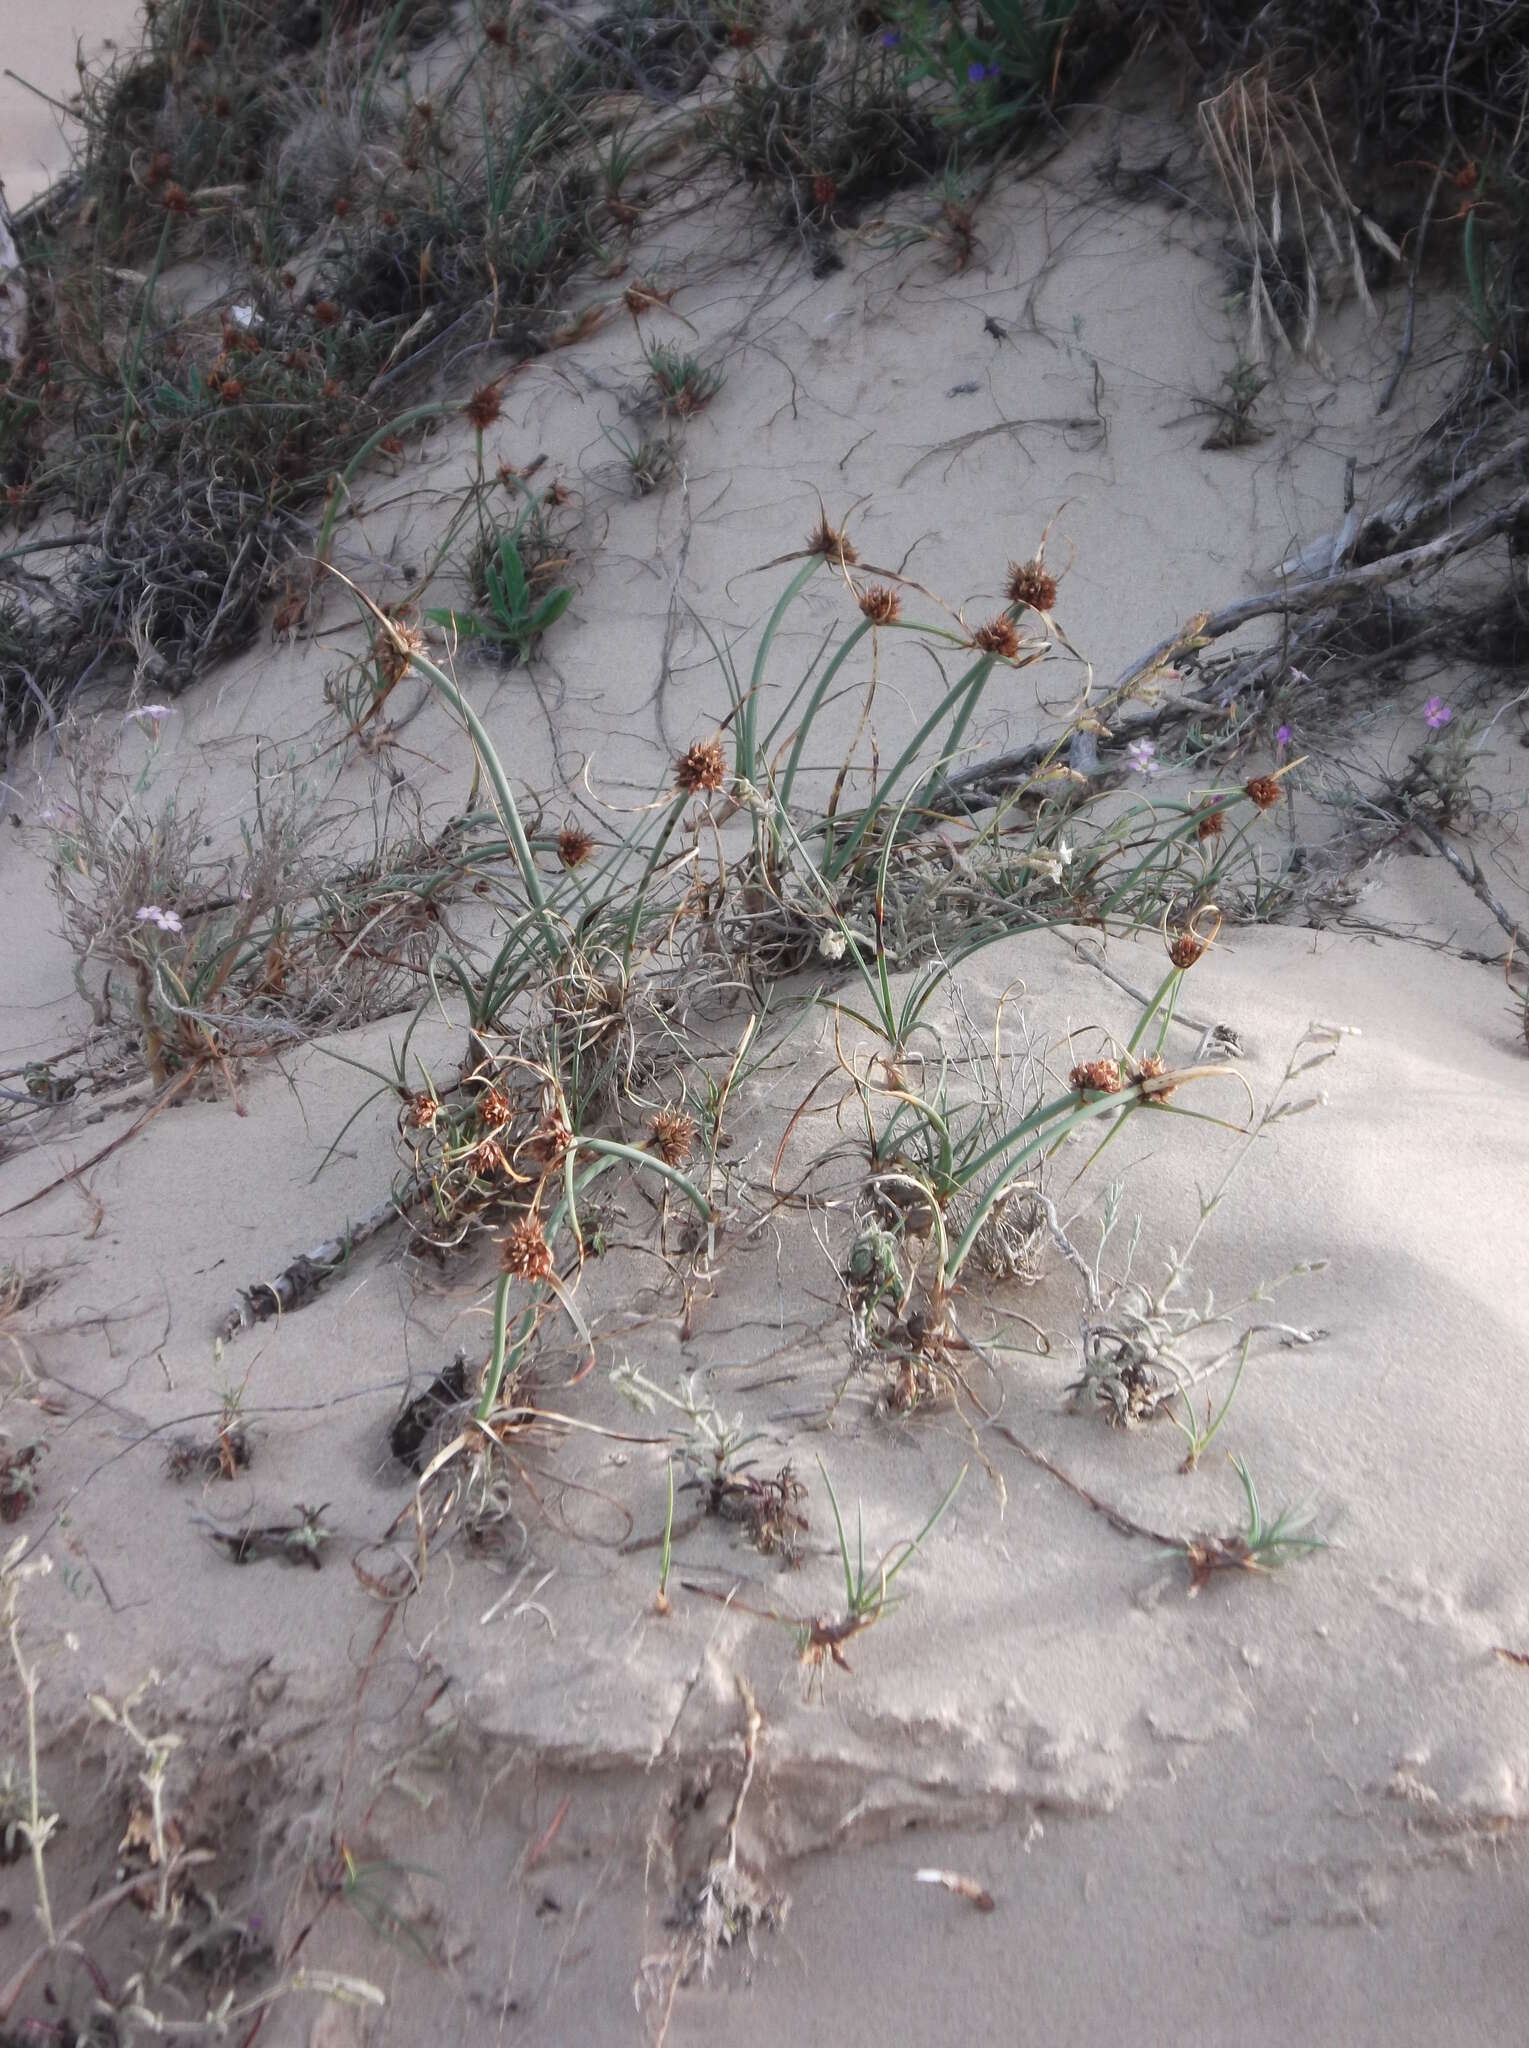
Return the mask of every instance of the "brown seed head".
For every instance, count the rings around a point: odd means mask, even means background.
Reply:
[[[391,689],[407,674],[412,656],[422,651],[425,643],[421,632],[404,621],[393,619],[390,628],[379,627],[373,643],[373,652],[384,687]]]
[[[316,302],[312,309],[312,317],[317,324],[326,327],[336,325],[340,317],[340,308],[334,301],[326,298]]]
[[[711,793],[721,788],[726,776],[726,757],[720,737],[708,740],[693,742],[676,764],[675,775],[678,788],[687,794]]]
[[[1193,967],[1206,951],[1206,942],[1191,930],[1186,929],[1169,935],[1167,951],[1172,965],[1177,969],[1183,971]]]
[[[471,1175],[476,1179],[489,1180],[509,1171],[509,1164],[502,1147],[495,1137],[485,1136],[465,1154],[465,1162]]]
[[[595,847],[595,840],[586,830],[569,821],[559,833],[557,848],[559,861],[565,869],[575,869],[590,857]]]
[[[242,401],[244,394],[244,387],[238,379],[226,378],[220,383],[219,394],[222,403],[233,404]]]
[[[1016,606],[1029,608],[1041,613],[1050,613],[1054,608],[1058,591],[1057,581],[1046,569],[1040,557],[1021,563],[1011,563],[1007,591],[1010,601]]]
[[[480,1092],[475,1105],[478,1116],[483,1125],[490,1130],[498,1130],[510,1121],[514,1107],[503,1090],[491,1085]]]
[[[327,378],[324,383],[321,390],[321,398],[332,401],[337,399],[343,394],[343,388],[340,382],[333,378]]]
[[[440,1111],[440,1102],[430,1094],[422,1092],[406,1098],[400,1119],[406,1128],[430,1130],[434,1128]]]
[[[1120,1065],[1114,1059],[1098,1059],[1077,1064],[1069,1073],[1069,1086],[1078,1091],[1109,1094],[1120,1093],[1123,1085]]]
[[[866,588],[858,594],[859,606],[864,616],[874,624],[881,625],[893,623],[899,619],[901,612],[901,601],[898,592],[887,586],[873,585]]]
[[[553,1276],[554,1261],[539,1218],[533,1213],[524,1217],[509,1228],[501,1241],[501,1259],[504,1270],[516,1278],[529,1282],[543,1281]]]
[[[1213,808],[1204,813],[1196,823],[1196,839],[1203,842],[1222,836],[1225,828],[1225,815],[1219,808]]]
[[[158,150],[151,157],[144,175],[144,183],[150,190],[163,184],[169,176],[172,166],[171,158],[168,152]]]
[[[1167,1072],[1166,1063],[1160,1054],[1150,1054],[1139,1062],[1134,1079],[1141,1081],[1157,1081]],[[1164,1102],[1177,1090],[1172,1087],[1155,1089],[1148,1101]]]
[[[483,432],[501,417],[502,407],[502,386],[496,382],[476,389],[463,407],[464,414],[478,432]]]
[[[517,1151],[517,1162],[523,1158],[542,1171],[550,1171],[559,1166],[567,1155],[573,1134],[562,1109],[555,1104],[546,1109],[537,1128]]]
[[[827,173],[820,173],[815,175],[812,181],[812,192],[815,206],[824,211],[830,210],[837,198],[837,182]]]
[[[666,1165],[677,1168],[684,1164],[690,1155],[697,1132],[695,1120],[683,1112],[665,1108],[655,1115],[650,1125],[650,1137],[655,1150]]]
[[[231,113],[231,102],[225,94],[215,94],[211,102],[211,111],[216,118],[227,119]]]
[[[806,552],[820,556],[836,567],[854,566],[858,560],[858,554],[846,535],[832,526],[822,514],[808,538]]]
[[[1275,776],[1261,775],[1253,778],[1245,785],[1245,793],[1261,812],[1278,804],[1282,791],[1278,780]]]
[[[177,183],[171,182],[164,187],[163,204],[168,212],[184,215],[189,212],[190,202],[184,188]]]
[[[989,620],[972,635],[972,645],[983,652],[1011,660],[1018,656],[1020,645],[1019,637],[1014,623],[1004,615],[1000,614]]]
[[[205,37],[197,36],[190,41],[187,46],[187,57],[193,61],[204,59],[211,54],[212,45]]]
[[[335,218],[342,219],[346,218],[351,210],[351,202],[348,197],[341,195],[334,200],[332,209]]]
[[[488,43],[501,48],[507,46],[509,39],[509,32],[506,21],[494,17],[483,24],[483,33]]]

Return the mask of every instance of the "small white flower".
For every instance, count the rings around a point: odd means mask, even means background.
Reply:
[[[847,949],[847,942],[843,932],[835,930],[826,930],[821,934],[818,949],[821,957],[829,961],[837,962],[844,957]]]
[[[258,323],[258,316],[252,305],[235,305],[230,308],[230,317],[233,322],[247,330]]]
[[[162,723],[174,715],[172,706],[157,704],[148,704],[133,708],[125,716],[123,720],[124,727],[134,722],[151,726],[156,737]]]
[[[1069,867],[1074,857],[1074,850],[1063,840],[1059,840],[1056,850],[1056,856],[1061,866],[1064,870]]]
[[[149,905],[139,908],[135,914],[135,922],[152,922],[162,933],[180,933],[183,929],[182,920],[176,911],[165,909],[158,905]]]

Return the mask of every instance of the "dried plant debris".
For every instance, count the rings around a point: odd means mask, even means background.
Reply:
[[[239,1424],[231,1422],[220,1427],[209,1442],[188,1435],[173,1437],[166,1455],[166,1471],[171,1478],[179,1481],[195,1477],[230,1480],[250,1466],[253,1455],[249,1433]]]
[[[336,1532],[323,1521],[325,1506],[309,1507],[298,1504],[295,1521],[248,1525],[238,1530],[229,1530],[205,1515],[192,1516],[194,1524],[206,1530],[211,1540],[220,1547],[234,1564],[242,1565],[266,1558],[292,1564],[306,1564],[315,1570],[321,1569],[321,1551]]]
[[[9,1523],[17,1521],[36,1499],[37,1473],[43,1448],[42,1443],[34,1442],[15,1449],[0,1438],[0,1522]]]
[[[764,1555],[779,1555],[788,1566],[795,1566],[801,1560],[803,1543],[810,1527],[807,1513],[800,1505],[807,1495],[789,1460],[773,1477],[762,1477],[746,1470],[718,1474],[691,1485],[704,1484],[707,1512],[743,1525],[755,1547]]]
[[[459,1352],[453,1362],[441,1371],[423,1392],[405,1401],[389,1429],[389,1444],[393,1456],[417,1475],[425,1464],[424,1448],[440,1427],[467,1399],[468,1377],[465,1353]]]
[[[936,1885],[965,1900],[981,1913],[992,1913],[995,1909],[995,1901],[990,1891],[975,1879],[952,1871],[927,1867],[914,1873],[915,1881],[923,1884]]]

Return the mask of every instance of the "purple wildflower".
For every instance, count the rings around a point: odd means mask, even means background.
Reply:
[[[1437,731],[1450,722],[1453,716],[1453,710],[1441,697],[1434,695],[1427,700],[1424,709],[1425,721],[1430,730]]]
[[[883,47],[889,49],[897,47],[900,42],[900,31],[894,28],[889,28],[883,32],[880,40]]]
[[[1275,736],[1278,749],[1283,752],[1290,746],[1293,737],[1292,730],[1288,724],[1280,724]]]
[[[973,62],[968,65],[967,75],[970,82],[974,84],[980,84],[989,78],[997,76],[997,65],[989,66],[981,62]]]
[[[1148,775],[1155,774],[1158,770],[1155,745],[1149,738],[1139,738],[1129,743],[1126,749],[1127,758],[1133,771]]]

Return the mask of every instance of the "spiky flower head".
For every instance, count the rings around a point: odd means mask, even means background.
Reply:
[[[808,538],[806,552],[823,558],[835,567],[853,566],[859,561],[857,552],[845,533],[833,527],[822,513]]]
[[[422,652],[425,643],[422,633],[403,619],[391,618],[388,625],[379,627],[373,641],[373,653],[383,685],[391,689],[407,674],[412,656]]]
[[[1000,613],[978,628],[972,637],[972,645],[985,653],[1011,660],[1017,657],[1020,647],[1019,635],[1013,621]]]
[[[497,1086],[489,1085],[478,1094],[475,1106],[480,1121],[488,1130],[498,1130],[511,1120],[514,1106],[504,1091]]]
[[[715,792],[721,788],[726,776],[726,756],[720,736],[708,740],[693,742],[676,762],[675,776],[678,789],[689,795]]]
[[[1123,1086],[1120,1064],[1112,1059],[1097,1059],[1077,1064],[1069,1072],[1069,1086],[1077,1091],[1105,1094],[1118,1094]]]
[[[897,621],[901,614],[901,600],[897,591],[888,586],[871,584],[858,594],[859,607],[865,617],[876,625],[886,625]]]
[[[570,820],[560,831],[557,844],[558,857],[563,868],[571,870],[583,864],[594,851],[595,842],[591,834]]]
[[[1167,1070],[1165,1061],[1160,1054],[1149,1054],[1139,1061],[1133,1078],[1141,1082],[1155,1082],[1161,1080]],[[1174,1086],[1155,1088],[1148,1097],[1148,1101],[1165,1102],[1176,1090]]]
[[[543,1172],[549,1172],[562,1164],[572,1143],[573,1134],[562,1108],[554,1101],[546,1107],[538,1127],[517,1151],[517,1163],[527,1162]]]
[[[697,1133],[696,1120],[683,1112],[665,1107],[654,1116],[650,1125],[650,1136],[654,1149],[665,1164],[678,1169],[689,1158]]]
[[[1042,558],[1038,556],[1024,563],[1010,563],[1007,595],[1013,605],[1046,614],[1053,610],[1058,592],[1057,581],[1045,567]]]
[[[552,1277],[555,1269],[551,1249],[547,1242],[540,1219],[532,1212],[510,1226],[500,1243],[501,1261],[504,1270],[512,1276],[526,1282],[540,1282]]]
[[[440,1113],[441,1105],[434,1096],[426,1092],[420,1092],[406,1098],[399,1117],[403,1126],[410,1129],[433,1130]]]
[[[1282,792],[1277,776],[1261,775],[1253,778],[1245,785],[1245,793],[1260,811],[1268,810],[1279,802]]]
[[[1196,839],[1203,842],[1222,836],[1225,829],[1225,814],[1220,808],[1213,808],[1201,815],[1196,823]]]
[[[497,382],[484,385],[475,390],[463,406],[463,413],[477,432],[481,433],[491,426],[502,416],[502,386]]]

